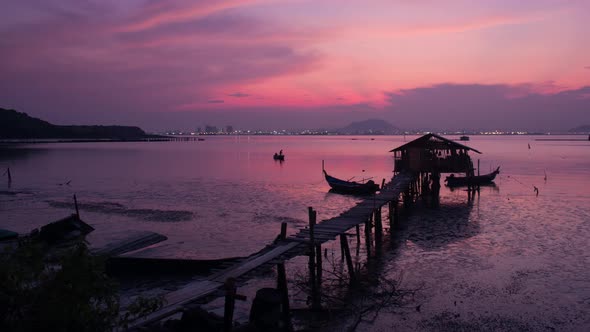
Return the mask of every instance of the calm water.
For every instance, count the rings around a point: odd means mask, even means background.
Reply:
[[[153,256],[169,257],[212,258],[248,255],[276,238],[281,222],[288,222],[290,233],[307,224],[307,206],[316,208],[319,220],[337,215],[356,202],[355,198],[329,193],[321,172],[321,161],[325,159],[328,172],[338,177],[359,179],[371,176],[377,183],[392,176],[392,155],[388,151],[404,143],[403,136],[377,136],[373,141],[368,137],[210,137],[201,142],[40,144],[0,150],[0,168],[10,167],[13,179],[11,188],[7,188],[5,177],[0,181],[0,227],[24,232],[72,213],[72,195],[76,194],[80,203],[82,218],[97,229],[89,238],[97,246],[137,230],[150,230],[166,235],[170,239],[148,253]],[[404,272],[404,286],[424,288],[416,299],[422,310],[398,310],[381,313],[373,324],[361,323],[360,330],[440,330],[588,330],[590,324],[590,141],[537,141],[532,136],[506,137],[473,136],[468,144],[484,153],[472,157],[481,159],[481,172],[486,173],[498,165],[502,167],[494,188],[483,188],[479,199],[469,206],[465,191],[442,189],[441,209],[416,209],[394,237],[396,248],[389,253],[385,269]],[[273,162],[272,154],[282,148],[286,156],[285,163]],[[536,196],[532,186],[538,187],[540,194]]]

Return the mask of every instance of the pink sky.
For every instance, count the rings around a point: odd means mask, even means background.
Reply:
[[[3,4],[0,13],[0,107],[12,108],[59,123],[107,123],[138,124],[149,130],[162,130],[183,125],[194,128],[207,122],[222,121],[235,126],[275,126],[297,118],[297,126],[313,127],[328,126],[330,116],[338,119],[337,124],[369,117],[381,117],[400,127],[424,127],[453,126],[436,120],[469,113],[468,119],[454,119],[457,127],[483,128],[489,125],[489,114],[508,114],[507,122],[493,125],[508,127],[517,125],[531,129],[567,129],[583,122],[590,124],[590,49],[589,37],[590,1],[406,1],[312,1],[296,0],[170,1],[114,0],[78,1],[36,0]],[[539,114],[539,122],[525,122],[533,114]],[[247,114],[255,115],[257,123],[247,122]]]

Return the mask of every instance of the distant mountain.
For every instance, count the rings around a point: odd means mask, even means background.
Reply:
[[[579,126],[571,129],[567,132],[574,133],[590,133],[590,125],[583,125],[581,126]]]
[[[0,139],[53,138],[80,139],[134,139],[151,137],[155,137],[147,134],[139,127],[127,126],[67,126],[55,125],[37,118],[31,117],[25,113],[17,112],[18,111],[0,108]]]
[[[347,126],[343,128],[335,129],[335,132],[342,134],[363,135],[370,134],[388,135],[386,134],[396,134],[400,132],[400,130],[386,121],[379,119],[369,119],[367,120],[358,122],[354,122]]]

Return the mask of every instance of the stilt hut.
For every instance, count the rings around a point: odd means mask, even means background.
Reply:
[[[464,173],[468,176],[472,176],[474,172],[473,163],[468,153],[471,151],[480,154],[482,153],[477,150],[435,134],[430,133],[392,150],[389,152],[394,152],[394,172],[398,173],[408,171],[418,174],[431,173],[431,174],[450,173]]]

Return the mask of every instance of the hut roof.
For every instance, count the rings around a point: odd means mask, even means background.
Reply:
[[[481,154],[481,152],[475,149],[440,136],[432,133],[423,136],[407,143],[390,151],[391,152],[400,151],[404,150],[408,148],[424,148],[438,150],[457,149],[461,149],[470,150],[475,152]]]

